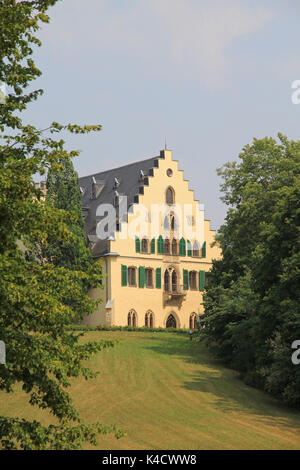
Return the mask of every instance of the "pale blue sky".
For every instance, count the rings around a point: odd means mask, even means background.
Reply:
[[[220,200],[219,180],[215,170],[227,161],[236,159],[243,146],[251,142],[253,137],[276,136],[278,131],[298,140],[300,132],[300,105],[291,104],[292,82],[300,77],[300,0],[238,0],[63,0],[50,10],[51,24],[43,26],[40,36],[44,44],[35,54],[36,62],[44,74],[35,84],[45,90],[43,97],[31,105],[25,118],[42,129],[54,120],[62,123],[103,124],[103,130],[93,135],[81,136],[65,136],[69,148],[83,149],[81,155],[73,163],[80,176],[158,155],[164,144],[165,138],[197,197],[205,206],[205,217],[211,219],[213,228],[218,228],[223,221],[226,209]]]

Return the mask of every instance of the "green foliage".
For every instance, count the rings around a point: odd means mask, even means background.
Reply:
[[[214,262],[209,278],[210,282],[204,298],[205,314],[201,322],[201,336],[206,338],[218,356],[222,357],[228,364],[240,371],[247,382],[264,388],[284,401],[294,405],[300,405],[300,370],[291,361],[291,343],[300,337],[300,164],[300,142],[289,141],[285,136],[279,134],[279,143],[269,137],[261,140],[254,139],[253,144],[245,147],[240,155],[241,163],[228,163],[218,172],[223,178],[224,201],[230,206],[228,211],[225,224],[221,227],[218,239],[222,249],[223,259]]]
[[[145,327],[122,326],[109,326],[100,324],[95,326],[87,324],[88,325],[77,325],[75,324],[67,328],[70,330],[75,331],[118,331],[139,332],[143,332],[156,333],[154,332],[170,333],[187,334],[189,330],[185,328],[165,328],[159,327],[153,328]]]
[[[65,161],[59,162],[62,167],[58,170],[54,170],[50,169],[47,176],[47,188],[46,203],[60,210],[66,211],[65,218],[68,222],[67,225],[73,236],[71,240],[66,239],[62,240],[54,240],[52,244],[42,250],[42,256],[57,266],[63,266],[69,269],[82,270],[87,270],[91,265],[93,261],[90,251],[87,246],[86,237],[83,227],[84,225],[81,206],[81,197],[78,184],[78,176],[74,169],[71,159]]]
[[[94,441],[97,433],[109,430],[98,424],[87,426],[82,423],[67,391],[71,377],[82,376],[87,379],[95,376],[82,362],[102,349],[113,345],[112,341],[79,343],[82,333],[76,334],[67,329],[75,319],[92,312],[97,304],[86,295],[83,285],[99,286],[100,266],[96,263],[84,268],[50,263],[42,256],[42,250],[49,250],[56,243],[70,243],[76,241],[76,234],[70,225],[66,210],[57,204],[44,203],[42,192],[34,186],[33,175],[44,174],[48,170],[51,176],[63,167],[72,170],[70,159],[80,152],[65,150],[63,139],[55,140],[51,136],[64,129],[76,133],[84,133],[94,130],[100,130],[101,126],[60,125],[54,122],[44,131],[23,123],[21,113],[29,103],[41,94],[41,90],[24,93],[29,83],[41,74],[31,57],[33,46],[41,43],[35,35],[40,23],[49,21],[46,11],[57,0],[18,1],[12,0],[0,0],[0,80],[6,83],[9,93],[5,103],[0,105],[0,130],[1,134],[0,159],[0,335],[6,346],[6,365],[0,365],[0,389],[12,393],[19,382],[27,394],[30,404],[42,409],[50,410],[58,424],[45,427],[36,421],[32,422],[17,418],[0,417],[0,448],[45,449],[79,448],[83,440]],[[39,246],[41,251],[34,256],[27,256],[26,252],[32,251]],[[80,223],[77,209],[78,203],[73,214],[74,223]]]

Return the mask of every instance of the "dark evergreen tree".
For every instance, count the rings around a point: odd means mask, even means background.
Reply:
[[[78,176],[74,169],[72,161],[63,159],[59,160],[59,166],[56,170],[51,169],[48,171],[46,187],[47,187],[46,203],[57,209],[66,211],[66,218],[68,227],[73,236],[71,241],[69,237],[63,240],[56,239],[45,249],[43,249],[43,256],[56,266],[62,266],[74,270],[81,270],[86,271],[93,262],[91,254],[87,244],[86,236],[83,228],[84,224],[81,207],[81,196],[78,184]]]

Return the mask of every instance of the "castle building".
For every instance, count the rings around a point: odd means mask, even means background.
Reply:
[[[104,325],[191,328],[196,326],[197,316],[203,312],[202,297],[207,281],[207,273],[210,269],[213,260],[220,258],[220,248],[211,245],[215,237],[215,231],[210,229],[210,221],[204,219],[204,209],[194,197],[194,192],[189,188],[188,181],[184,179],[183,171],[178,169],[178,162],[172,158],[172,151],[165,149],[158,156],[92,175],[79,178],[85,227],[93,258],[102,260],[102,277],[99,281],[99,288],[92,289],[90,295],[94,298],[102,299],[96,311],[83,321],[92,325]]]

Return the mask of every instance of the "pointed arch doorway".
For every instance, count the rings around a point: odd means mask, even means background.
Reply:
[[[170,314],[167,319],[166,324],[166,328],[177,328],[177,323],[175,318],[174,315]]]

